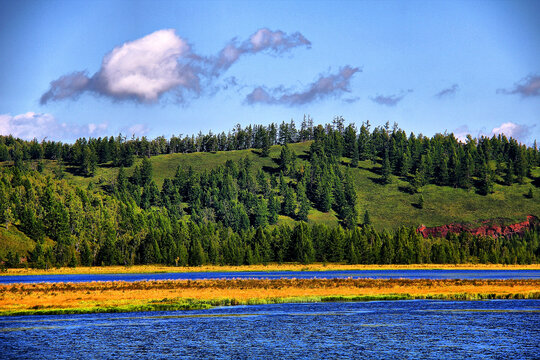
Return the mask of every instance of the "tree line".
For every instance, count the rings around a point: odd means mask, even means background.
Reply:
[[[447,239],[423,240],[411,229],[400,229],[393,233],[377,232],[371,225],[368,211],[360,218],[351,168],[371,162],[381,184],[387,184],[399,177],[409,182],[412,193],[428,183],[474,189],[483,194],[491,193],[494,181],[509,185],[524,181],[534,167],[539,165],[540,155],[536,145],[529,147],[503,135],[458,141],[453,134],[437,134],[432,137],[409,135],[395,125],[391,130],[389,124],[372,129],[368,121],[358,129],[353,123],[345,127],[343,118],[337,116],[331,124],[313,126],[312,118],[306,117],[298,131],[293,121],[279,125],[238,127],[228,133],[154,139],[117,137],[78,140],[73,144],[35,140],[28,142],[8,136],[0,136],[0,161],[13,161],[13,166],[0,167],[0,225],[16,227],[38,244],[29,259],[34,266],[94,265],[158,263],[183,265],[214,264],[247,264],[274,261],[347,261],[353,263],[472,262],[536,263],[538,256],[538,229],[523,237],[491,239],[449,235]],[[250,158],[234,161],[200,172],[179,165],[173,178],[165,179],[161,189],[155,184],[150,156],[171,152],[190,152],[260,148],[260,156],[269,156],[269,147],[277,144],[281,145],[277,168],[254,171]],[[81,175],[91,176],[99,163],[119,167],[117,178],[102,188],[81,189],[62,180],[62,170],[55,176],[43,176],[41,159],[53,159],[77,166]],[[307,225],[309,211],[313,208],[323,212],[335,211],[342,225],[334,228],[318,224]],[[311,140],[309,152],[301,161],[288,144]],[[294,226],[276,226],[280,214],[298,221]],[[143,159],[128,176],[125,168],[133,166],[136,155]],[[17,262],[15,253],[3,260],[10,264]],[[36,170],[29,166],[27,160],[38,160]]]
[[[27,260],[31,266],[41,268],[54,266],[159,264],[176,265],[228,264],[234,265],[297,261],[302,263],[321,262],[341,262],[369,264],[448,263],[537,263],[540,258],[540,228],[534,227],[523,235],[496,238],[473,236],[468,233],[450,234],[445,238],[425,239],[412,228],[400,228],[392,232],[375,230],[369,223],[351,228],[331,227],[321,224],[308,224],[300,220],[294,226],[257,224],[257,212],[240,216],[241,222],[199,218],[180,218],[166,206],[143,208],[136,205],[133,199],[120,200],[123,195],[107,195],[100,191],[83,189],[44,176],[33,170],[22,172],[15,167],[0,169],[0,221],[3,226],[15,226],[37,243]],[[3,260],[6,266],[21,266],[19,255],[11,253]],[[235,205],[241,208],[240,201],[232,200]],[[231,189],[225,189],[223,195],[229,194]]]
[[[314,125],[311,117],[305,116],[298,130],[294,120],[280,124],[237,126],[227,133],[214,134],[180,135],[167,139],[162,136],[150,140],[145,137],[129,139],[125,136],[97,138],[81,138],[70,144],[46,140],[25,141],[9,136],[0,136],[0,161],[13,161],[16,166],[22,166],[24,161],[45,159],[56,160],[76,166],[82,176],[92,176],[99,164],[110,164],[116,167],[131,167],[136,156],[147,157],[163,154],[241,150],[252,148],[261,149],[261,156],[267,156],[270,146],[313,140],[323,142],[326,155],[338,158],[345,157],[350,158],[350,165],[355,167],[362,159],[380,163],[380,172],[382,184],[392,181],[391,175],[400,176],[410,180],[412,192],[429,183],[465,188],[476,188],[482,195],[492,192],[494,182],[498,181],[505,184],[522,183],[533,167],[540,165],[540,155],[536,143],[530,148],[515,139],[500,135],[490,137],[482,136],[477,139],[468,136],[465,141],[459,141],[452,133],[437,134],[431,137],[406,133],[395,124],[391,129],[389,123],[372,129],[369,121],[362,123],[358,130],[355,124],[346,125],[343,117],[336,117],[331,123],[324,125]]]

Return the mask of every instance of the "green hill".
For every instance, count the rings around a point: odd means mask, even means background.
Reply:
[[[540,216],[540,153],[536,145],[529,147],[502,136],[459,141],[451,134],[437,134],[431,138],[406,134],[403,130],[378,127],[371,131],[368,124],[363,124],[358,134],[353,124],[346,128],[338,121],[333,125],[295,128],[294,124],[275,126],[237,127],[229,134],[147,139],[106,138],[77,140],[74,144],[28,141],[0,136],[0,221],[0,263],[21,265],[17,259],[31,254],[32,267],[163,263],[180,265],[223,264],[235,265],[290,261],[310,262],[391,263],[460,263],[465,262],[528,263],[537,261],[537,250],[540,245],[537,226],[512,238],[485,238],[464,233],[446,238],[425,239],[414,230],[421,224],[430,227],[451,223],[477,224],[489,218],[505,224],[522,222],[528,214]]]
[[[468,223],[475,223],[481,220],[500,218],[509,223],[523,221],[527,214],[540,215],[540,190],[531,184],[534,180],[540,178],[540,167],[532,170],[533,179],[527,178],[523,184],[503,185],[497,182],[493,185],[493,193],[486,195],[480,195],[473,189],[469,190],[447,186],[428,184],[422,187],[421,194],[424,199],[423,209],[417,206],[420,194],[410,194],[407,189],[409,182],[397,176],[392,176],[391,184],[383,185],[378,181],[381,164],[368,161],[360,161],[357,168],[350,169],[357,194],[357,207],[361,218],[365,211],[369,212],[373,226],[378,229],[394,229],[404,226],[436,226],[453,222]],[[178,166],[193,168],[195,172],[208,171],[224,164],[227,160],[238,161],[247,157],[252,161],[252,176],[261,168],[270,174],[279,173],[279,158],[281,146],[271,146],[269,157],[261,157],[258,149],[179,154],[156,155],[150,158],[153,170],[153,178],[160,190],[165,178],[173,178]],[[119,169],[106,164],[98,167],[93,177],[75,176],[68,165],[64,174],[68,183],[86,188],[91,183],[95,185],[104,185],[114,182],[118,174]],[[311,208],[308,218],[310,222],[337,225],[338,219],[333,211],[326,213]],[[298,166],[306,165],[311,141],[288,144],[298,157]],[[58,166],[56,161],[46,161],[45,174],[53,175]],[[277,224],[290,224],[295,222],[292,218],[281,215]],[[127,175],[132,175],[133,169],[141,164],[142,158],[137,158],[133,166],[126,169]],[[341,168],[346,169],[349,158],[341,158]],[[526,197],[530,188],[533,193],[533,198]]]

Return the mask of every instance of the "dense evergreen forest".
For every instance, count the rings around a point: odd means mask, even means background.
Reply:
[[[118,137],[81,139],[72,144],[49,141],[25,141],[8,136],[0,136],[0,161],[4,162],[0,170],[0,225],[13,233],[21,232],[36,243],[27,260],[34,267],[120,264],[124,265],[160,263],[172,265],[231,264],[236,265],[291,261],[307,263],[318,261],[361,263],[461,263],[465,262],[522,263],[538,262],[540,255],[539,228],[533,228],[521,236],[489,238],[453,233],[442,239],[425,239],[408,226],[392,231],[377,231],[371,224],[369,211],[357,208],[357,192],[350,169],[357,167],[359,161],[379,162],[377,182],[383,187],[397,177],[408,182],[407,192],[415,194],[428,184],[468,189],[483,195],[491,194],[495,182],[506,185],[525,182],[540,164],[540,153],[536,145],[529,147],[503,135],[458,141],[453,134],[437,134],[432,137],[409,135],[395,125],[391,128],[388,124],[371,129],[369,122],[363,123],[358,130],[353,123],[345,127],[343,118],[337,116],[331,124],[314,126],[311,118],[305,117],[298,131],[293,120],[289,123],[237,127],[227,133],[152,139]],[[267,157],[273,145],[281,146],[277,168],[259,170],[253,175],[251,160],[229,161],[200,173],[179,165],[173,178],[165,178],[161,190],[156,184],[149,157],[162,154],[256,149],[260,157]],[[43,160],[51,160],[68,165],[82,176],[92,176],[98,166],[118,167],[118,174],[114,181],[83,189],[63,180],[62,167],[52,176],[43,174]],[[307,221],[311,207],[323,212],[335,211],[341,226],[332,227]],[[309,154],[301,161],[288,144],[310,141]],[[21,266],[21,253],[9,252],[2,261],[8,266]],[[293,225],[276,225],[280,214],[297,220]],[[143,158],[128,177],[125,168],[133,165],[136,157]],[[421,194],[417,206],[424,206]]]

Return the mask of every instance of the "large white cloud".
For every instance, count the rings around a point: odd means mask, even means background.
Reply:
[[[83,125],[76,125],[59,122],[52,114],[28,112],[26,113],[13,116],[9,114],[0,114],[0,135],[11,135],[15,137],[27,140],[36,139],[41,140],[45,138],[60,139],[66,139],[70,140],[82,137],[97,136],[104,134],[107,129],[107,124],[103,123],[91,123]]]
[[[279,54],[283,53],[295,47],[303,46],[310,47],[310,42],[300,33],[287,34],[279,30],[274,31],[264,28],[254,33],[246,40],[238,44],[234,38],[216,56],[206,57],[193,53],[187,41],[178,36],[173,29],[160,30],[136,40],[128,42],[115,48],[103,58],[100,70],[91,77],[84,71],[69,73],[51,82],[48,91],[42,95],[40,102],[44,104],[50,101],[77,97],[84,92],[89,92],[119,100],[131,99],[143,103],[155,102],[165,93],[176,90],[178,98],[182,100],[185,93],[197,95],[216,78],[220,76],[242,56],[246,54],[254,54],[265,50]]]
[[[101,70],[98,75],[99,83],[102,87],[102,91],[116,97],[135,97],[141,101],[156,101],[161,94],[180,85],[187,87],[193,86],[191,82],[197,79],[187,66],[183,66],[179,61],[179,59],[188,57],[190,50],[189,45],[174,33],[173,29],[157,31],[140,39],[125,44],[116,48],[104,58]]]

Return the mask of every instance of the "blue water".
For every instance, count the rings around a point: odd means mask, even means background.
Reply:
[[[11,283],[74,282],[107,281],[129,281],[127,282],[150,280],[187,280],[216,279],[262,279],[285,278],[362,278],[385,279],[395,278],[414,279],[540,279],[540,270],[357,270],[355,271],[275,271],[267,272],[196,272],[125,274],[103,274],[47,275],[0,276],[0,283]]]
[[[279,359],[283,358],[306,359],[346,358],[485,359],[538,359],[540,355],[540,300],[448,301],[417,300],[413,301],[385,301],[350,303],[287,304],[225,307],[210,310],[143,313],[0,317],[0,359],[124,359],[214,358],[219,359]]]

